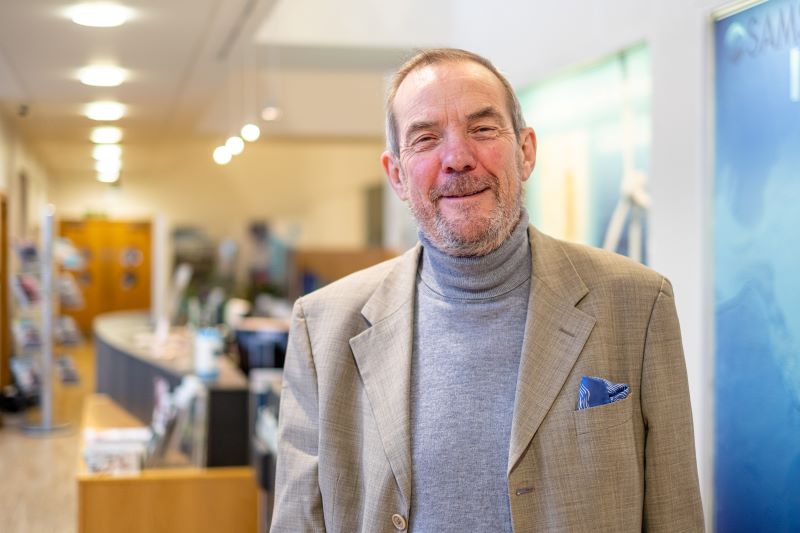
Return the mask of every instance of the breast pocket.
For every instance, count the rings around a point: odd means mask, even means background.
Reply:
[[[572,412],[576,435],[576,461],[579,465],[580,472],[576,477],[575,493],[578,499],[576,505],[582,510],[579,514],[586,523],[592,523],[597,530],[632,531],[641,527],[622,527],[618,525],[635,516],[641,516],[641,499],[643,487],[643,456],[637,446],[637,426],[635,419],[637,397],[631,396],[613,403]],[[597,501],[602,501],[602,506],[598,507]]]
[[[626,398],[609,404],[574,411],[573,416],[576,432],[579,435],[600,431],[607,431],[624,424],[631,419],[633,411],[632,396]]]

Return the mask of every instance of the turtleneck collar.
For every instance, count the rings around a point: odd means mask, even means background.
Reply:
[[[435,248],[420,231],[419,237],[423,247],[419,276],[422,282],[433,292],[448,299],[477,300],[493,298],[509,292],[529,280],[531,276],[531,258],[528,231],[528,213],[523,209],[518,223],[511,235],[495,250],[484,256],[472,257],[458,257],[449,255]]]

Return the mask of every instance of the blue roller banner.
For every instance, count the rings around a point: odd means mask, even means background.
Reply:
[[[715,22],[715,145],[714,236],[715,252],[715,521],[718,532],[800,532],[800,1],[776,0],[762,3]]]

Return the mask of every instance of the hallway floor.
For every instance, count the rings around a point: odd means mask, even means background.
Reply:
[[[81,346],[59,349],[55,352],[71,355],[80,378],[78,384],[64,384],[54,375],[54,417],[56,422],[66,422],[70,426],[65,430],[42,435],[37,435],[24,432],[21,427],[37,414],[34,409],[23,415],[4,414],[0,435],[0,529],[5,533],[73,533],[77,531],[77,487],[75,478],[81,440],[80,421],[84,397],[93,391],[95,378],[94,352],[92,342],[87,342]]]

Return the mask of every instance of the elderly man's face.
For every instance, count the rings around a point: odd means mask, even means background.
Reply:
[[[398,89],[394,104],[400,152],[397,158],[388,151],[381,156],[384,168],[395,191],[402,200],[407,201],[423,232],[435,247],[449,254],[462,256],[483,255],[497,248],[508,236],[519,220],[522,197],[522,182],[528,178],[534,166],[536,149],[533,131],[527,127],[517,140],[501,82],[483,66],[469,61],[426,66],[410,72]]]

